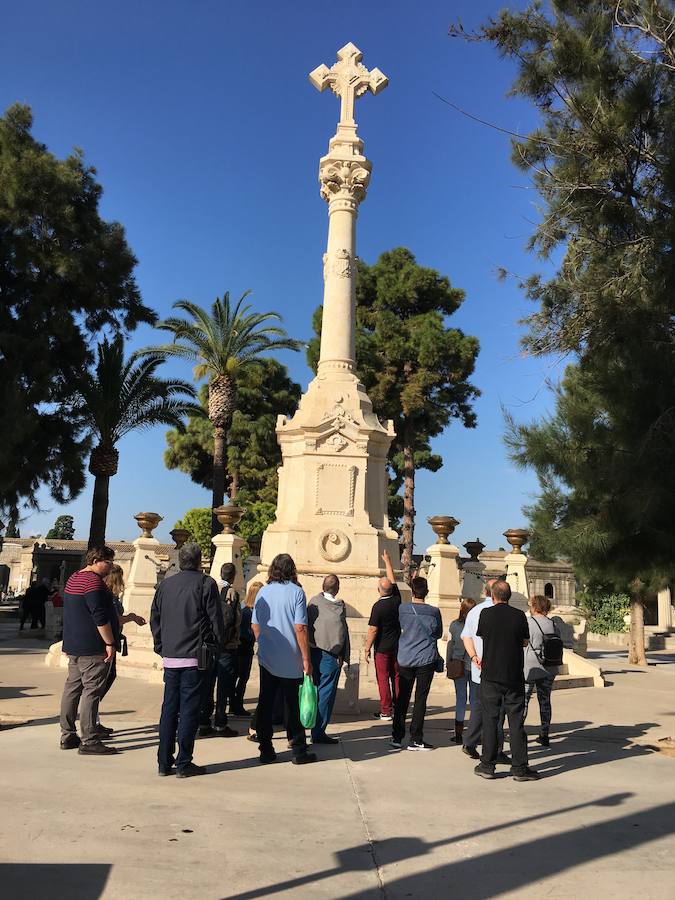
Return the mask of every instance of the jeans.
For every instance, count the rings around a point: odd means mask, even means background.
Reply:
[[[233,697],[237,674],[237,650],[232,650],[221,651],[218,661],[211,668],[204,672],[199,718],[199,727],[206,727],[211,725],[211,718],[214,711],[214,689],[216,694],[214,725],[218,727],[227,727],[227,708],[231,698]]]
[[[386,717],[392,715],[393,706],[399,691],[399,669],[396,657],[397,653],[393,651],[381,653],[376,651],[374,655],[376,674],[380,699],[380,713]]]
[[[525,685],[506,685],[481,679],[481,693],[483,728],[483,740],[481,760],[482,764],[493,769],[499,752],[498,726],[504,710],[509,722],[509,734],[512,757],[511,771],[515,774],[521,774],[526,770],[528,763],[527,739],[524,727]]]
[[[468,729],[464,733],[463,745],[467,748],[475,749],[477,745],[483,743],[483,720],[481,694],[481,683],[472,682],[472,688],[470,712],[471,712]],[[503,752],[504,736],[503,728],[505,715],[503,706],[499,717],[498,730],[498,753]]]
[[[99,741],[95,731],[97,722],[99,702],[105,693],[110,671],[110,663],[105,662],[101,653],[95,656],[69,656],[68,673],[62,697],[60,717],[61,740],[77,733],[75,724],[79,706],[80,723],[83,745]]]
[[[413,743],[423,743],[423,730],[427,699],[435,671],[435,663],[424,666],[412,667],[399,667],[399,689],[394,708],[394,718],[392,736],[393,740],[401,742],[405,734],[405,722],[414,682],[415,684],[415,696],[410,729],[410,738]]]
[[[311,655],[313,674],[313,679],[318,691],[318,701],[316,722],[312,732],[313,739],[325,736],[326,728],[330,721],[335,701],[341,667],[337,658],[329,653],[318,648],[311,648]]]
[[[464,722],[467,703],[467,694],[472,708],[475,703],[476,689],[478,686],[471,678],[470,674],[466,674],[460,678],[453,679],[456,696],[455,721],[459,724]]]
[[[260,691],[256,719],[256,730],[261,753],[272,752],[273,720],[277,689],[280,688],[283,695],[284,705],[284,716],[288,738],[292,745],[293,756],[298,757],[305,753],[307,748],[305,731],[300,721],[298,690],[303,678],[283,678],[275,675],[260,664]]]
[[[544,734],[548,734],[550,727],[552,715],[551,700],[551,693],[555,675],[550,676],[550,677],[536,683],[536,684],[526,684],[526,694],[524,714],[524,719],[526,719],[530,700],[536,687],[537,697],[540,711],[541,731]]]
[[[174,762],[176,736],[178,740],[178,755],[175,761],[177,770],[185,768],[192,762],[195,739],[199,723],[199,713],[202,694],[203,673],[196,667],[164,669],[164,697],[160,716],[159,731],[158,765],[161,769],[170,769]]]
[[[230,712],[234,713],[242,711],[247,683],[249,679],[254,655],[253,646],[247,646],[241,645],[237,652],[237,669],[236,682],[234,690],[234,698],[230,704]]]

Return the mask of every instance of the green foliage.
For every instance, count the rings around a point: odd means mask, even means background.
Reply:
[[[627,630],[624,618],[630,611],[630,597],[624,593],[615,593],[609,594],[601,592],[597,593],[586,591],[577,595],[577,601],[588,620],[589,631],[605,635],[613,632],[618,633],[623,633]]]
[[[6,423],[0,460],[0,507],[11,510],[26,504],[35,506],[37,491],[45,484],[56,501],[63,503],[78,495],[84,484],[84,460],[90,444],[79,434],[82,423],[74,399],[75,380],[91,361],[91,338],[102,330],[129,331],[140,322],[153,323],[156,316],[142,304],[133,274],[136,261],[125,240],[122,226],[102,219],[98,208],[102,190],[95,178],[95,170],[85,165],[80,151],[60,161],[31,136],[32,114],[27,106],[14,105],[0,119],[0,403]]]
[[[357,371],[380,419],[393,419],[396,435],[389,457],[392,518],[404,515],[404,536],[410,554],[414,521],[414,471],[421,468],[436,472],[442,465],[442,458],[430,451],[430,439],[440,434],[454,418],[467,427],[474,427],[476,422],[471,403],[480,393],[468,380],[473,371],[478,351],[478,341],[455,328],[447,327],[445,319],[457,310],[464,298],[464,292],[451,286],[448,278],[431,269],[418,265],[412,252],[404,247],[383,253],[372,267],[359,260],[356,284],[357,319],[356,340]],[[313,327],[316,334],[308,346],[307,361],[316,370],[320,346],[321,311],[320,307],[313,316]],[[404,498],[395,498],[407,478]]]
[[[47,533],[46,538],[48,539],[73,540],[75,532],[74,525],[74,520],[72,516],[68,515],[61,515],[57,517],[53,526]]]
[[[275,505],[277,489],[277,469],[281,462],[281,456],[275,433],[276,419],[279,414],[291,416],[295,411],[301,395],[301,387],[289,378],[286,367],[274,359],[261,358],[257,365],[238,370],[235,377],[238,406],[234,413],[228,434],[227,457],[227,471],[236,488],[236,501],[250,510],[252,503],[258,501]],[[167,432],[167,449],[164,457],[167,468],[180,470],[190,475],[194,482],[206,488],[212,485],[213,426],[207,417],[208,401],[207,389],[203,387],[199,394],[204,415],[191,415],[184,433],[173,430]]]
[[[510,424],[509,445],[517,463],[535,468],[541,487],[541,498],[530,511],[534,530],[545,537],[547,548],[569,556],[585,580],[601,581],[637,597],[646,586],[655,589],[674,576],[675,562],[670,498],[675,494],[675,425],[675,271],[673,257],[675,186],[675,51],[672,39],[672,4],[651,0],[556,0],[547,11],[537,2],[521,13],[503,12],[472,38],[490,41],[519,68],[511,93],[528,99],[540,113],[540,128],[513,143],[514,163],[530,174],[542,200],[542,218],[531,239],[530,248],[548,261],[563,255],[552,277],[534,275],[522,284],[538,308],[526,321],[525,349],[536,354],[554,353],[573,358],[555,395],[555,414],[529,426]]]
[[[187,511],[183,518],[179,520],[174,524],[173,528],[183,528],[189,531],[192,539],[200,546],[204,557],[210,557],[211,553],[211,508],[193,508]]]
[[[246,512],[238,528],[239,534],[246,540],[254,536],[261,536],[269,524],[275,520],[276,507],[276,503],[265,501],[254,501],[245,504]]]

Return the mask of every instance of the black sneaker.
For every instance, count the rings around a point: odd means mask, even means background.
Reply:
[[[104,744],[99,741],[95,741],[87,744],[83,744],[79,747],[78,752],[79,754],[88,755],[113,755],[118,753],[118,749]]]
[[[468,756],[473,759],[480,759],[480,756],[475,747],[471,747],[464,745],[462,747],[462,752]]]
[[[230,714],[234,717],[243,718],[251,718],[253,714],[242,707],[242,709],[230,710]]]
[[[318,757],[314,753],[308,752],[304,753],[292,758],[292,763],[295,765],[302,765],[307,764],[314,763],[318,761]]]
[[[408,744],[407,751],[431,751],[437,748],[433,745],[429,744],[423,741],[421,742],[416,742],[412,741]]]
[[[158,768],[158,775],[163,777],[170,776],[176,774],[175,770],[171,767],[168,768],[160,766]]]
[[[215,736],[228,738],[235,737],[239,736],[239,732],[233,729],[228,726],[216,726],[212,730]]]
[[[506,753],[502,751],[497,756],[495,760],[496,764],[507,765],[512,766],[512,760]]]
[[[66,738],[62,739],[60,743],[60,749],[65,750],[77,749],[81,745],[81,740],[77,734],[69,734]]]
[[[214,728],[210,724],[205,726],[199,726],[198,731],[198,737],[205,737],[212,736],[215,732]]]
[[[549,748],[550,744],[548,734],[541,733],[536,739],[539,744],[543,747]]]
[[[486,779],[491,780],[495,778],[495,774],[493,768],[483,763],[479,763],[474,769],[475,774]]]
[[[339,739],[324,734],[318,737],[312,739],[312,743],[315,744],[336,745],[339,744]]]
[[[524,771],[514,772],[511,773],[513,777],[514,781],[521,782],[533,781],[540,780],[541,774],[537,771],[531,768],[527,767]]]
[[[206,767],[197,765],[191,762],[188,765],[176,770],[176,778],[186,778],[208,774]]]
[[[271,764],[277,762],[277,756],[275,750],[269,750],[267,751],[261,751],[259,757],[259,761],[261,765]]]
[[[93,733],[101,739],[109,738],[113,733],[114,729],[103,726],[101,723],[97,723]]]

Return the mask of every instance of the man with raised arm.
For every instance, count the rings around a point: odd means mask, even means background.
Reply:
[[[399,610],[401,599],[389,553],[384,549],[382,557],[384,563],[386,575],[378,580],[378,588],[379,598],[372,607],[365,645],[365,658],[369,663],[374,646],[375,669],[380,699],[380,709],[374,717],[386,721],[393,721],[393,706],[399,691],[399,672],[397,655],[400,632]]]

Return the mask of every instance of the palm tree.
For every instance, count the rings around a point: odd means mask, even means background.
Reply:
[[[199,409],[198,405],[185,398],[195,398],[193,386],[177,379],[164,380],[155,375],[156,370],[163,361],[163,357],[150,355],[139,361],[133,356],[125,362],[123,340],[118,334],[110,343],[106,338],[99,344],[96,368],[80,380],[77,388],[81,404],[84,423],[96,443],[90,455],[89,470],[95,478],[89,538],[89,547],[104,543],[109,497],[109,479],[118,472],[119,453],[115,446],[123,436],[133,430],[160,424],[183,428],[183,416]]]
[[[171,316],[156,326],[173,334],[173,343],[138,351],[139,355],[148,354],[183,358],[195,363],[194,376],[197,381],[208,377],[208,415],[213,426],[214,438],[212,492],[212,508],[217,508],[224,503],[226,474],[226,441],[236,404],[235,371],[256,364],[262,354],[273,349],[299,349],[301,344],[288,336],[283,328],[270,323],[281,321],[281,316],[275,312],[255,313],[251,305],[244,302],[251,292],[246,290],[234,307],[230,304],[229,292],[214,301],[210,311],[186,300],[177,301],[173,308],[189,314],[190,320]],[[219,531],[216,517],[212,515],[212,537]]]

